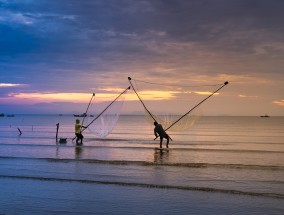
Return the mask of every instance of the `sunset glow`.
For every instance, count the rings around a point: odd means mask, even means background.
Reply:
[[[258,96],[254,96],[246,95],[239,94],[241,95],[237,95],[241,98],[258,98]]]
[[[64,1],[0,1],[0,32],[6,32],[0,36],[0,82],[0,112],[29,113],[39,112],[53,113],[59,109],[63,112],[82,111],[83,106],[87,106],[92,94],[96,93],[95,102],[111,101],[130,85],[128,77],[132,78],[135,87],[143,100],[153,102],[156,109],[163,112],[166,107],[162,102],[178,104],[170,108],[178,110],[179,101],[185,101],[195,96],[197,102],[210,95],[227,81],[230,83],[204,103],[208,115],[258,115],[260,105],[266,113],[272,115],[284,115],[283,101],[284,83],[284,40],[282,1],[255,1],[251,5],[247,0],[229,1],[218,1],[213,4],[203,1],[153,1],[149,0],[137,1],[81,1],[71,1],[67,8]],[[131,87],[125,98],[124,113],[129,114],[143,111],[143,107]],[[139,86],[147,83],[152,85],[144,88]],[[268,8],[274,13],[267,13]]]
[[[195,94],[204,95],[210,95],[213,93],[211,92],[194,92]],[[219,93],[215,93],[214,95],[219,95]]]
[[[89,101],[91,97],[91,93],[20,93],[18,94],[10,94],[10,98],[13,97],[17,99],[26,99],[31,100],[35,102],[56,102],[60,101],[65,102],[67,101],[77,103],[84,103]],[[166,100],[170,100],[170,99],[175,97],[176,92],[170,91],[143,91],[141,92],[140,92],[144,100],[159,100],[161,99]],[[122,91],[119,91],[119,93],[95,93],[95,95],[94,100],[103,101],[111,101],[115,99]],[[136,94],[132,93],[128,93],[127,95],[126,93],[127,99],[127,100],[132,101],[134,101],[139,100]]]
[[[17,94],[13,95],[14,98],[23,99],[27,99],[36,102],[68,102],[81,103],[85,103],[89,101],[91,97],[91,93],[19,93],[21,94]],[[96,93],[94,99],[94,100],[103,101],[111,101],[116,98],[119,94],[109,93]]]
[[[284,106],[284,100],[280,100],[282,101],[275,101],[272,103],[280,106]]]

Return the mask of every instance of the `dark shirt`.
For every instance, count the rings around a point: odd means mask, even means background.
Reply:
[[[167,137],[167,135],[161,124],[157,124],[154,129],[154,135],[157,136],[159,135],[161,137]]]

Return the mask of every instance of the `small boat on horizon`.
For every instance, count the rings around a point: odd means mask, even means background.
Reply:
[[[74,117],[86,117],[88,115],[85,113],[83,114],[73,114]]]
[[[15,117],[15,115],[13,114],[7,114],[6,117]],[[0,117],[4,117],[6,115],[4,113],[0,113]]]
[[[262,115],[259,117],[271,117],[269,115],[265,114],[266,115]]]
[[[73,114],[74,117],[88,117],[86,116],[94,117],[94,115],[88,115],[85,113],[83,114]]]
[[[11,114],[7,115],[7,117],[15,117],[15,115],[14,114]]]

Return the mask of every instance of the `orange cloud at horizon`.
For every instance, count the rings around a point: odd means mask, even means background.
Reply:
[[[284,106],[284,100],[280,100],[282,101],[273,101],[272,103],[277,105],[280,106]]]
[[[213,93],[211,92],[205,92],[207,91],[203,92],[199,91],[198,92],[194,92],[195,94],[202,95],[210,95]],[[219,95],[219,93],[215,93],[214,95]]]
[[[253,96],[240,94],[239,93],[238,97],[243,98],[258,98],[258,96]]]
[[[9,100],[19,99],[28,103],[49,102],[47,103],[54,102],[64,102],[81,103],[85,103],[90,101],[91,95],[90,93],[20,93],[16,94],[9,94]],[[157,100],[164,99],[162,100],[174,98],[174,94],[177,92],[173,92],[149,91],[144,91],[143,94],[143,100]],[[99,101],[97,102],[108,101],[112,101],[116,98],[118,97],[119,93],[95,93],[94,101],[95,100]],[[135,101],[139,100],[136,94],[134,93],[129,93],[124,95],[128,96],[127,97],[127,100],[131,101]]]
[[[80,103],[84,103],[89,102],[92,94],[90,93],[11,93],[7,99],[10,101],[23,103],[32,103],[45,102],[49,103],[54,102],[65,102]],[[169,100],[174,99],[182,92],[172,91],[158,91],[154,90],[152,91],[140,91],[139,94],[142,100],[154,101],[161,100]],[[95,97],[94,97],[93,101],[101,102],[112,101],[117,98],[120,93],[123,92],[123,89],[116,89],[117,93],[95,93]],[[135,101],[139,100],[136,94],[132,91],[125,94],[128,101]],[[196,92],[183,92],[183,94],[191,94],[193,93],[199,95],[209,95],[213,92],[206,92],[198,91]],[[111,89],[104,89],[104,91],[111,92]],[[215,93],[215,95],[219,95],[219,93]]]
[[[31,100],[35,102],[67,102],[80,103],[84,103],[89,101],[91,97],[91,93],[21,93],[17,94],[11,94],[12,97],[19,99]],[[117,96],[117,94],[105,93],[97,93],[99,94],[95,94],[95,98],[99,98],[101,101],[101,99],[110,98],[110,99]]]
[[[158,91],[154,90],[152,91],[141,91],[138,93],[142,98],[144,100],[161,100],[161,99],[165,100],[169,100],[175,97],[175,94],[179,93],[175,91]],[[137,95],[136,96],[134,92],[127,97],[127,100],[138,100],[138,99]]]

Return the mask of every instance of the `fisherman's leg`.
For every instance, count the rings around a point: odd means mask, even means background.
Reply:
[[[82,134],[78,134],[78,142],[77,143],[81,145],[82,143]]]
[[[160,136],[160,148],[162,148],[163,137]]]
[[[166,147],[169,148],[168,146],[169,144],[169,137],[168,136],[166,137],[167,141]]]
[[[81,133],[81,144],[83,144],[83,139],[84,137]]]
[[[78,145],[78,142],[80,139],[79,135],[77,133],[76,136],[76,142]]]

